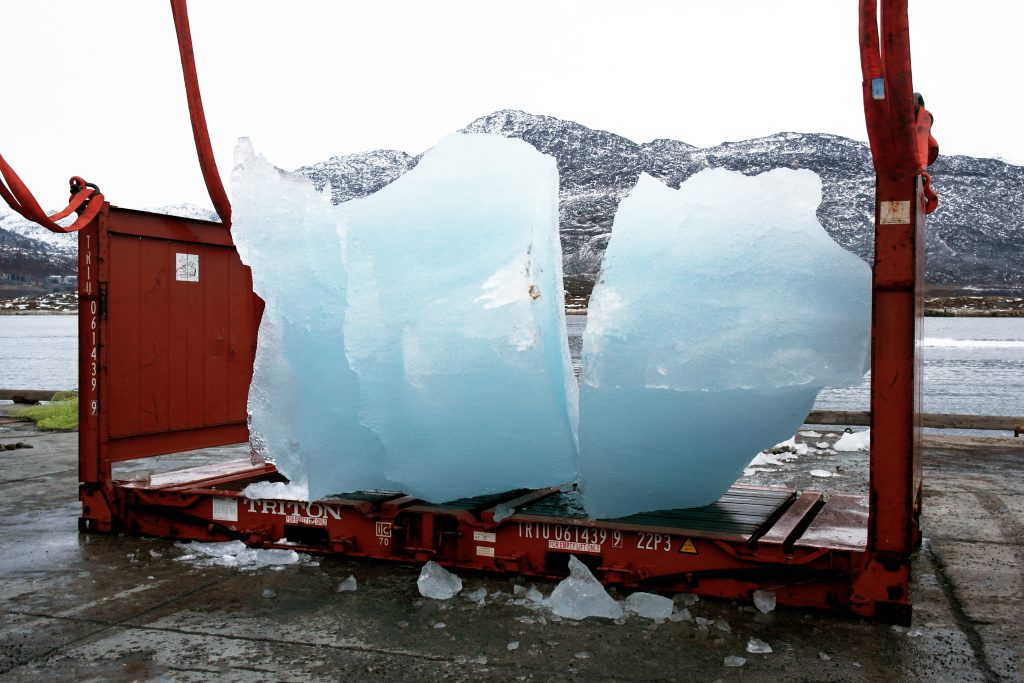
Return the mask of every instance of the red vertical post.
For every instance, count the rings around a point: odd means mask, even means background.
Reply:
[[[79,347],[79,464],[80,498],[84,507],[79,523],[81,530],[112,531],[113,517],[110,508],[111,471],[105,448],[105,379],[107,370],[105,334],[106,316],[105,303],[106,263],[106,227],[110,205],[105,203],[96,218],[79,232],[79,306],[78,325]]]
[[[881,23],[878,19],[876,0],[861,0],[860,36],[865,114],[876,176],[875,247],[872,295],[872,315],[870,501],[867,545],[863,567],[854,581],[851,605],[855,613],[908,624],[911,616],[909,590],[911,554],[920,539],[919,525],[921,474],[919,417],[921,396],[921,365],[917,354],[921,323],[921,291],[924,273],[924,225],[925,203],[921,172],[929,160],[920,158],[921,141],[929,141],[930,115],[922,109],[913,90],[906,0],[881,0]]]

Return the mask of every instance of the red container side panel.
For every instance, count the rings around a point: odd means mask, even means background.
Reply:
[[[252,374],[261,303],[253,294],[249,269],[243,266],[226,230],[213,223],[112,209],[109,224],[110,279],[106,288],[105,340],[109,343],[106,392],[110,441],[145,436],[146,447],[141,455],[172,452],[188,447],[182,435],[197,429],[214,428],[219,440],[233,433],[236,441],[248,438],[245,430],[247,393]],[[160,434],[179,435],[161,444]],[[118,444],[114,459],[128,448]],[[198,440],[195,448],[211,444]]]

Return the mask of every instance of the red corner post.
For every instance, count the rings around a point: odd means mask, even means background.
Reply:
[[[921,297],[924,278],[924,215],[935,203],[925,199],[924,168],[929,162],[931,116],[913,90],[906,0],[882,0],[880,23],[875,0],[861,0],[860,38],[866,123],[876,175],[875,258],[873,271],[872,320],[870,498],[868,546],[863,569],[853,585],[852,605],[855,613],[907,624],[910,618],[910,556],[920,542],[921,464],[919,447],[921,384],[921,363],[917,353],[921,322]]]

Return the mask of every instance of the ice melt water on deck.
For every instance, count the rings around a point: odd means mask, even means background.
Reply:
[[[614,517],[655,509],[703,506],[720,498],[758,451],[791,436],[807,415],[820,388],[858,384],[867,368],[870,314],[870,270],[864,262],[832,241],[814,216],[821,199],[821,180],[811,171],[777,170],[751,177],[717,168],[692,176],[676,192],[645,174],[619,208],[599,279],[592,295],[583,346],[580,426],[585,508],[594,517]]]

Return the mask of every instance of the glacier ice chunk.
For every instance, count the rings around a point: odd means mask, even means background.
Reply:
[[[864,262],[835,243],[818,223],[815,212],[821,200],[821,181],[813,171],[782,169],[751,177],[715,168],[690,177],[676,192],[645,174],[619,208],[600,276],[591,297],[582,358],[580,425],[584,506],[592,517],[611,518],[648,510],[702,506],[716,501],[738,477],[755,453],[792,435],[804,421],[820,388],[858,384],[867,369],[870,317],[870,270]]]
[[[421,595],[428,598],[440,600],[447,600],[459,593],[462,589],[462,581],[458,576],[448,571],[440,565],[432,561],[428,561],[423,567],[417,581],[417,586]]]
[[[360,382],[360,420],[379,436],[384,446],[386,476],[401,490],[431,502],[564,483],[578,478],[578,391],[570,361],[564,313],[558,217],[558,176],[555,161],[524,142],[495,135],[453,134],[426,153],[416,167],[375,194],[342,204],[339,228],[349,284],[345,323],[345,352]]]
[[[835,451],[845,452],[868,451],[870,447],[870,430],[864,430],[862,431],[842,434],[833,447]]]
[[[773,591],[759,589],[754,591],[752,596],[755,607],[762,613],[771,613],[776,607],[777,602],[775,592]]]
[[[310,499],[357,490],[398,489],[432,502],[515,489],[557,485],[578,478],[578,389],[572,373],[563,314],[561,253],[558,230],[558,177],[555,162],[526,143],[501,136],[455,134],[428,151],[415,168],[375,194],[335,206],[304,177],[276,169],[243,138],[237,146],[233,180],[235,241],[242,261],[252,268],[254,289],[265,302],[249,399],[251,438],[255,453],[276,465]]]
[[[637,592],[630,595],[623,603],[623,607],[626,612],[633,613],[645,618],[656,620],[669,619],[673,613],[674,603],[672,599],[654,594],[643,592]]]
[[[254,290],[266,303],[259,331],[249,402],[251,442],[258,455],[275,463],[297,488],[306,486],[308,499],[315,500],[329,494],[388,487],[380,438],[359,421],[359,381],[346,360],[344,323],[348,283],[342,264],[342,245],[337,233],[339,209],[305,177],[282,171],[257,154],[247,138],[236,145],[233,175],[233,237],[242,261],[251,268]]]
[[[358,584],[356,577],[351,575],[337,585],[336,592],[349,592],[357,590]]]
[[[560,582],[545,601],[546,606],[557,616],[575,620],[580,620],[590,617],[601,617],[615,620],[623,616],[622,607],[612,598],[584,564],[574,556],[570,556],[569,561],[570,576]]]
[[[748,653],[761,654],[769,654],[773,652],[772,647],[767,643],[756,638],[751,637],[748,641],[746,646],[746,650]]]

